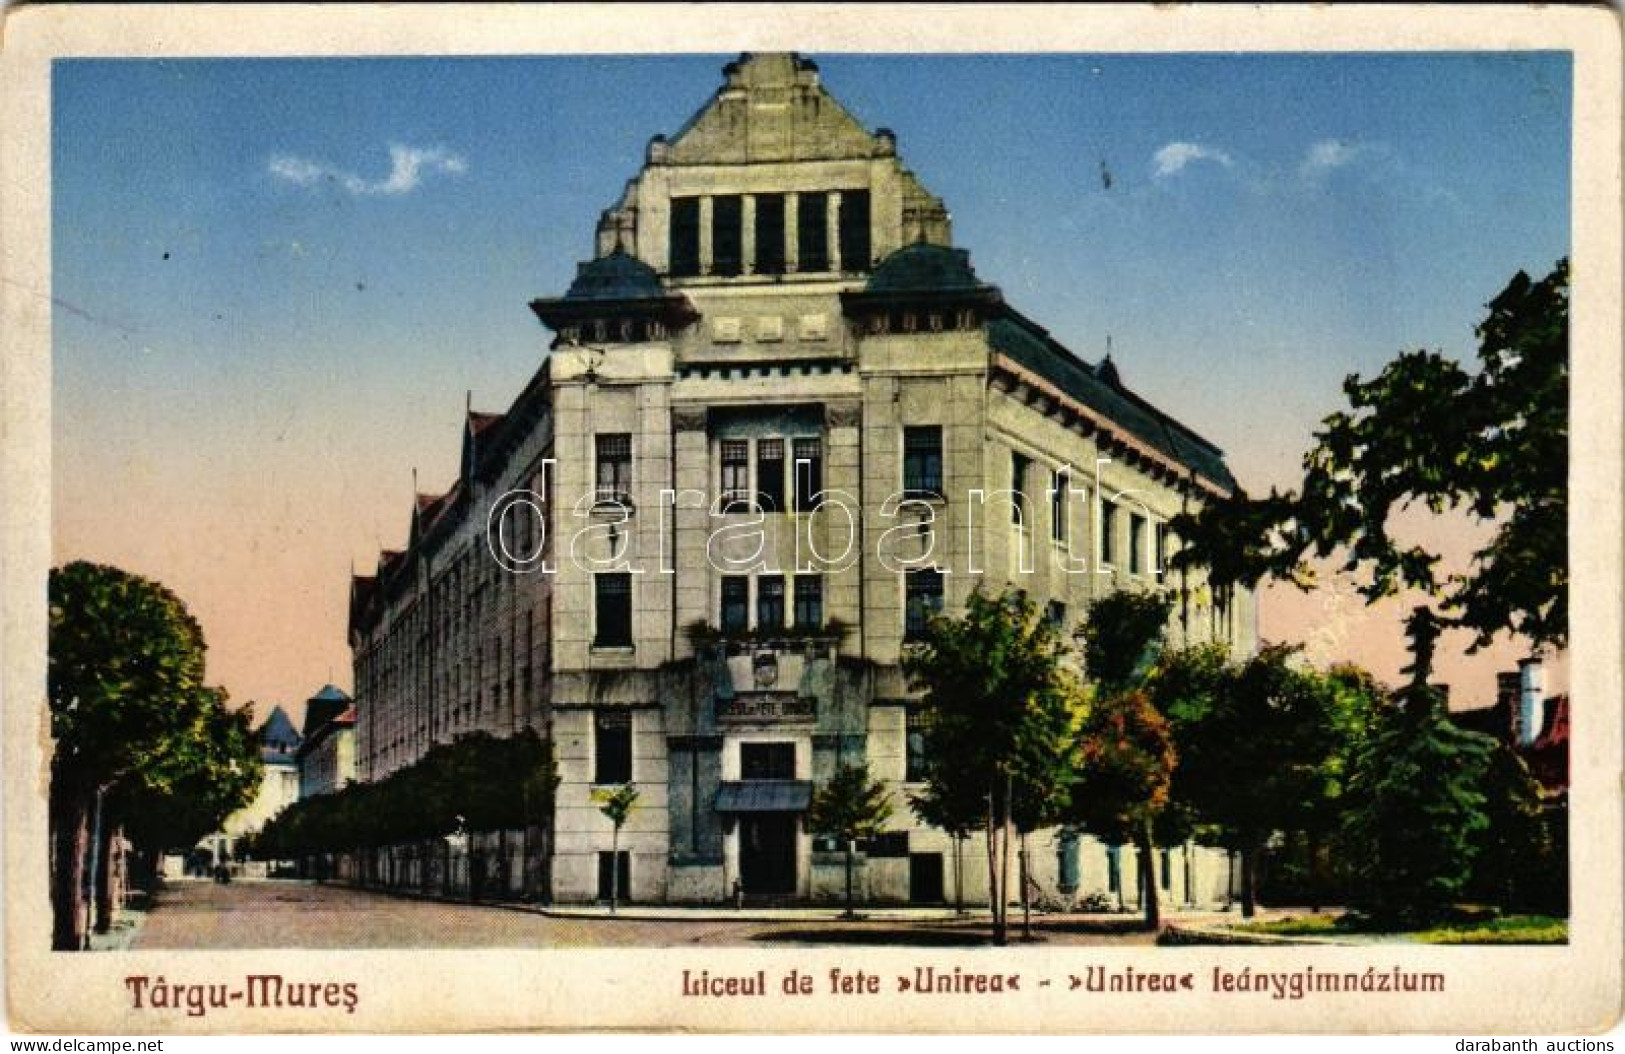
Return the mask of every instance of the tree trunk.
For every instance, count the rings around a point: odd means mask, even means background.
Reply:
[[[1007,775],[1005,790],[1000,806],[1000,894],[995,939],[996,944],[1002,946],[1008,944],[1008,887],[1010,875],[1010,855],[1012,819],[1011,780]]]
[[[999,896],[996,828],[997,820],[994,804],[994,796],[990,793],[987,798],[989,806],[985,823],[986,849],[988,864],[988,888],[989,904],[996,943],[1002,943],[999,939]]]
[[[1021,883],[1021,901],[1023,916],[1023,939],[1030,942],[1032,937],[1028,833],[1022,830],[1019,834],[1019,879]]]
[[[86,939],[84,901],[85,869],[89,838],[89,796],[83,788],[64,785],[66,781],[59,772],[54,772],[50,791],[51,895],[53,914],[52,950],[78,950],[84,949]]]
[[[1256,907],[1256,872],[1257,868],[1256,847],[1250,839],[1241,851],[1242,873],[1242,917],[1248,919],[1254,918]]]
[[[965,836],[956,834],[954,838],[955,888],[955,906],[957,915],[965,915],[965,910],[963,892],[963,853]]]
[[[1160,929],[1160,897],[1157,879],[1155,858],[1148,823],[1136,826],[1133,838],[1139,860],[1143,892],[1142,901],[1146,928],[1154,933]]]
[[[853,883],[854,858],[855,854],[855,840],[848,838],[846,842],[845,865],[845,899],[846,905],[845,918],[855,918]]]
[[[94,933],[105,934],[110,933],[117,907],[114,884],[114,880],[118,872],[113,860],[113,850],[115,842],[115,828],[103,815],[97,825],[95,854],[96,866],[94,878]]]

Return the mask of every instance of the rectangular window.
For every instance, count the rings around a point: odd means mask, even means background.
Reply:
[[[1014,524],[1026,524],[1025,489],[1030,459],[1021,453],[1012,451],[1011,460],[1012,518]]]
[[[801,575],[794,578],[794,624],[797,629],[817,629],[823,627],[823,588],[822,577],[815,575]]]
[[[829,270],[829,256],[827,195],[823,193],[801,193],[798,198],[797,218],[798,246],[798,269],[803,272],[823,272]]]
[[[741,778],[745,780],[790,780],[795,778],[795,747],[793,743],[740,743]]]
[[[776,438],[765,438],[757,440],[757,502],[765,512],[775,512],[784,509],[784,440]]]
[[[594,783],[603,785],[624,784],[632,781],[632,713],[626,710],[600,710],[594,712]]]
[[[838,220],[839,250],[843,272],[861,272],[869,270],[871,264],[870,225],[870,197],[868,191],[844,191],[840,194],[838,206],[839,213]]]
[[[725,632],[742,632],[748,628],[749,599],[749,578],[742,576],[726,576],[721,579],[721,597],[720,628]]]
[[[905,782],[919,782],[928,779],[925,751],[925,713],[917,709],[909,709],[905,719]]]
[[[599,501],[630,502],[632,466],[631,438],[629,434],[600,434],[595,437],[596,453],[596,496]]]
[[[823,490],[821,440],[816,437],[804,437],[793,440],[795,506],[796,512],[808,512],[815,508],[816,496],[821,494]]]
[[[721,440],[721,491],[724,512],[747,511],[751,491],[749,481],[749,441],[744,439]]]
[[[904,428],[903,486],[910,496],[942,496],[942,430],[940,426],[918,426]]]
[[[940,612],[943,606],[943,581],[941,573],[934,569],[920,569],[905,572],[905,639],[917,639],[924,635],[930,618]]]
[[[1117,507],[1114,502],[1103,498],[1100,503],[1100,536],[1099,540],[1100,562],[1103,566],[1111,566],[1115,560],[1115,541],[1117,514]]]
[[[1167,563],[1169,552],[1169,531],[1166,523],[1157,523],[1154,528],[1155,534],[1155,541],[1154,554],[1156,563],[1154,569],[1157,580],[1161,581],[1168,568]]]
[[[1066,542],[1068,535],[1068,497],[1069,477],[1063,472],[1058,471],[1053,474],[1051,500],[1051,516],[1052,538],[1058,542]]]
[[[1129,548],[1130,570],[1131,574],[1141,574],[1144,570],[1144,559],[1146,519],[1138,514],[1131,513],[1129,519]]]
[[[776,575],[758,577],[757,584],[757,628],[762,629],[783,629],[785,609],[784,602],[784,577]]]
[[[1058,629],[1064,629],[1066,623],[1067,611],[1066,604],[1060,601],[1053,600],[1046,603],[1045,618],[1050,624]]]
[[[737,195],[723,195],[712,198],[712,274],[724,276],[741,275],[743,268],[742,211],[742,198]]]
[[[614,853],[607,851],[598,851],[598,900],[609,901],[612,896],[620,903],[629,902],[630,874],[630,853],[624,849]],[[612,881],[612,866],[614,869]]]
[[[781,195],[756,195],[755,200],[755,273],[776,275],[785,273],[785,198]]]
[[[594,647],[628,647],[632,645],[632,598],[631,575],[627,573],[600,573],[595,575],[595,628]]]
[[[672,198],[671,207],[669,261],[670,274],[677,277],[694,276],[700,274],[700,202],[698,197]]]

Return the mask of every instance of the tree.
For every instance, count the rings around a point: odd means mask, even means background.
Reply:
[[[610,888],[610,912],[615,913],[618,894],[619,863],[618,836],[640,795],[633,784],[629,783],[601,796],[600,811],[612,822],[612,848],[610,860],[611,883]]]
[[[229,768],[207,763],[217,748],[252,764],[230,745],[212,742],[213,735],[234,736],[230,726],[215,719],[221,698],[203,690],[204,642],[201,630],[178,597],[156,582],[107,566],[78,561],[50,572],[48,688],[53,746],[49,800],[50,858],[54,950],[83,948],[86,934],[86,867],[107,821],[108,795],[136,792],[171,796],[194,776],[207,784]]]
[[[1153,826],[1168,804],[1171,779],[1177,759],[1170,726],[1143,691],[1131,690],[1095,698],[1081,731],[1079,775],[1072,788],[1070,817],[1096,835],[1115,844],[1129,843],[1135,845],[1143,887],[1142,898],[1146,927],[1154,931],[1160,927],[1160,911],[1153,848]]]
[[[1447,717],[1440,693],[1430,685],[1431,661],[1440,621],[1425,608],[1415,608],[1407,626],[1414,658],[1410,681],[1397,695],[1395,705],[1384,710],[1354,768],[1344,834],[1352,847],[1357,883],[1356,905],[1379,925],[1405,927],[1424,925],[1444,917],[1469,880],[1481,833],[1488,825],[1482,788],[1495,741],[1459,727]]]
[[[96,931],[107,932],[114,908],[109,878],[113,834],[120,827],[153,865],[164,851],[187,851],[210,832],[218,829],[227,816],[250,803],[263,781],[263,765],[249,710],[228,708],[224,689],[200,687],[184,705],[196,715],[197,725],[192,733],[148,767],[109,789],[104,796],[100,841],[96,851]]]
[[[1172,523],[1185,545],[1173,561],[1176,567],[1205,566],[1215,587],[1252,586],[1265,577],[1312,583],[1305,560],[1343,554],[1345,571],[1368,573],[1359,589],[1371,601],[1410,587],[1439,597],[1435,614],[1443,625],[1473,631],[1475,648],[1487,645],[1498,632],[1511,631],[1537,645],[1564,645],[1567,639],[1568,260],[1537,282],[1520,271],[1489,304],[1486,319],[1477,327],[1479,369],[1475,375],[1439,352],[1403,352],[1369,382],[1350,375],[1343,387],[1351,408],[1326,417],[1305,460],[1300,489],[1253,500],[1240,490]],[[1473,555],[1470,571],[1439,580],[1437,554],[1420,545],[1403,545],[1389,532],[1393,513],[1418,502],[1436,514],[1456,509],[1495,528],[1489,542]]]
[[[1327,793],[1328,760],[1338,749],[1337,723],[1332,718],[1333,695],[1327,682],[1315,672],[1293,667],[1294,647],[1269,646],[1239,668],[1219,661],[1219,652],[1199,651],[1175,661],[1153,682],[1155,695],[1167,700],[1179,762],[1175,783],[1178,794],[1202,821],[1222,829],[1222,840],[1240,853],[1243,915],[1251,918],[1256,908],[1259,858],[1266,841],[1274,831],[1305,831]]]
[[[1076,684],[1061,664],[1064,648],[1057,630],[1022,590],[1007,590],[995,598],[973,592],[961,618],[932,618],[923,639],[909,649],[902,663],[913,687],[923,690],[929,794],[946,802],[960,803],[975,795],[988,802],[984,814],[995,943],[1006,944],[1010,835],[1018,817],[1029,823],[1063,805],[1070,774]]]
[[[866,767],[843,763],[830,780],[818,788],[811,800],[807,819],[808,827],[813,833],[837,839],[843,844],[845,852],[845,915],[849,918],[855,917],[853,882],[854,861],[857,841],[879,835],[892,814],[892,807],[884,787],[880,782],[870,780]]]
[[[1117,591],[1091,601],[1080,629],[1085,666],[1096,693],[1079,736],[1079,774],[1071,793],[1071,817],[1107,842],[1135,845],[1143,889],[1140,897],[1148,929],[1161,926],[1152,831],[1169,802],[1169,788],[1177,757],[1168,723],[1147,695],[1140,690],[1161,652],[1173,601],[1161,593]]]

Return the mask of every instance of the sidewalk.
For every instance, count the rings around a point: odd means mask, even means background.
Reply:
[[[528,908],[547,917],[612,920],[617,919],[645,921],[824,922],[927,922],[990,919],[990,913],[986,908],[968,909],[961,915],[952,908],[866,907],[858,906],[853,917],[847,917],[842,906],[752,907],[737,908],[713,905],[694,906],[637,904],[619,905],[613,913],[606,904],[528,905]]]

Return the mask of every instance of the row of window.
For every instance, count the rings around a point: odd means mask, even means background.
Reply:
[[[593,712],[593,783],[600,785],[615,785],[634,782],[632,723],[632,712],[628,710],[603,709]],[[740,778],[744,780],[790,780],[796,778],[795,743],[786,741],[739,743]],[[905,752],[905,779],[911,783],[926,779],[923,724],[919,711],[910,710],[906,719]]]
[[[815,508],[813,498],[823,490],[822,441],[816,436],[792,437],[731,438],[720,440],[720,488],[724,512],[748,512],[752,498],[763,513],[791,509],[801,513]],[[944,497],[942,427],[933,425],[903,428],[902,484],[907,497]],[[631,435],[619,433],[596,436],[598,500],[629,503],[632,467]],[[1167,557],[1167,525],[1158,522],[1148,539],[1149,520],[1142,514],[1129,513],[1128,568],[1133,575],[1147,571],[1146,542],[1154,542],[1156,576],[1161,576]],[[1052,470],[1049,486],[1051,536],[1063,544],[1069,539],[1072,482],[1067,473]],[[1110,499],[1100,499],[1100,563],[1116,565],[1119,505]],[[1023,497],[1010,503],[1013,523],[1031,522],[1025,502],[1033,459],[1013,450],[1011,466],[1012,488]],[[787,452],[793,468],[786,467]]]
[[[721,471],[720,492],[725,512],[748,512],[752,496],[763,513],[789,509],[805,513],[816,507],[815,499],[823,490],[822,439],[812,436],[789,438],[790,468],[786,467],[787,439],[776,437],[722,439],[719,445]],[[751,448],[755,444],[753,480]],[[788,506],[786,502],[787,477],[789,485]]]
[[[752,628],[750,619],[752,583],[755,591],[755,628],[759,630],[786,628],[786,577],[781,575],[723,576],[720,582],[719,626],[723,632],[743,632]],[[595,647],[632,647],[632,575],[628,573],[602,573],[595,575]],[[923,636],[931,618],[942,611],[944,604],[944,575],[934,568],[918,568],[904,573],[904,638],[915,640]],[[824,580],[818,575],[791,576],[791,628],[813,630],[824,626]],[[1066,624],[1066,604],[1051,600],[1046,607],[1046,617],[1058,626]]]
[[[718,195],[710,197],[710,258],[708,271],[702,258],[702,197],[674,197],[671,201],[669,272],[678,278],[702,275],[739,276],[748,268],[754,274],[781,275],[790,270],[787,206],[790,196],[783,194],[750,195],[754,254],[747,261],[744,234],[747,195]],[[835,194],[838,261],[830,257],[829,214],[832,195],[822,192],[797,194],[794,207],[795,270],[813,273],[832,271],[836,263],[847,272],[867,270],[871,266],[870,200],[868,191],[850,190]]]

